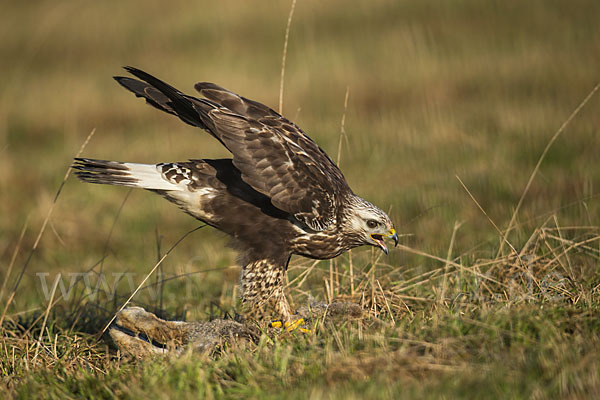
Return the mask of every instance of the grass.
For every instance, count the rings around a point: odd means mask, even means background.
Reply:
[[[388,258],[365,247],[326,263],[294,258],[290,267],[288,292],[296,305],[310,298],[352,300],[362,305],[369,318],[336,326],[323,326],[313,335],[281,335],[245,349],[232,348],[213,358],[193,356],[136,363],[123,358],[99,332],[169,248],[198,223],[151,193],[82,184],[69,177],[54,205],[54,197],[71,160],[93,128],[96,132],[83,151],[84,156],[127,161],[152,162],[228,156],[211,138],[141,104],[111,81],[121,65],[137,65],[191,93],[194,81],[209,80],[277,108],[282,50],[291,1],[271,3],[143,3],[17,2],[0,5],[5,21],[1,24],[0,67],[0,247],[2,334],[0,345],[0,396],[23,398],[137,398],[151,394],[158,397],[295,398],[594,398],[600,391],[599,347],[600,170],[597,164],[600,96],[595,94],[550,147],[526,192],[527,183],[550,139],[600,79],[598,3],[593,1],[423,1],[321,2],[303,0],[296,3],[287,50],[283,112],[298,123],[336,160],[342,115],[346,137],[341,148],[340,164],[354,191],[388,211],[405,237]],[[238,268],[222,234],[203,228],[177,245],[133,301],[172,319],[202,320],[230,312],[235,304]],[[53,211],[30,262],[26,261],[51,207]],[[507,239],[518,254],[501,241],[514,213],[516,219]],[[12,299],[10,294],[25,263],[24,275]]]

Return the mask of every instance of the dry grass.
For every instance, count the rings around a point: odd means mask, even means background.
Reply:
[[[199,364],[216,369],[208,382],[215,390],[226,392],[240,383],[232,368],[248,379],[242,392],[249,394],[260,386],[267,394],[266,384],[302,386],[314,368],[322,371],[323,390],[347,386],[347,381],[356,381],[360,386],[373,379],[392,393],[394,384],[401,382],[414,390],[422,379],[445,381],[450,377],[464,381],[479,376],[485,381],[508,355],[517,356],[515,370],[528,368],[526,352],[532,352],[541,369],[529,383],[541,394],[596,393],[599,388],[598,374],[587,372],[597,370],[598,320],[596,314],[599,285],[596,266],[600,253],[596,246],[600,243],[599,227],[559,227],[550,219],[536,230],[519,253],[493,259],[479,259],[468,265],[464,256],[443,258],[411,249],[438,262],[438,266],[406,279],[407,271],[384,263],[375,252],[370,257],[354,256],[353,262],[363,267],[352,277],[347,261],[332,262],[331,269],[313,269],[307,264],[296,264],[290,274],[301,273],[288,286],[296,302],[305,302],[310,281],[321,281],[326,296],[331,299],[357,302],[365,311],[365,319],[340,326],[321,326],[315,335],[290,336],[262,342],[255,348],[225,350],[215,359],[158,360],[149,362],[149,369],[170,365],[168,375]],[[145,387],[148,370],[135,368],[95,335],[115,311],[115,304],[106,304],[101,308],[81,299],[60,307],[49,307],[43,312],[10,314],[2,328],[0,355],[5,394],[26,393],[22,382],[71,390],[63,382],[106,381],[107,393],[92,386],[87,389],[96,396],[105,397],[109,393],[135,397],[136,391],[156,390],[159,386]],[[166,380],[165,389],[174,396],[180,390]],[[271,382],[265,375],[277,370],[281,381]],[[505,376],[506,382],[521,383],[519,376]],[[557,356],[563,367],[546,364]],[[573,358],[572,349],[585,352],[585,356]],[[553,381],[548,388],[541,384],[546,380]],[[133,387],[125,388],[132,376]],[[58,371],[58,381],[50,378]]]

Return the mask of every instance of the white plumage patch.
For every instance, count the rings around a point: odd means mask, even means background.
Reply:
[[[174,180],[168,180],[162,171],[162,167],[164,164],[153,165],[149,164],[123,163],[129,170],[130,176],[138,180],[136,186],[146,189],[156,190],[177,191],[182,191],[187,190],[187,184],[182,179],[179,184]]]
[[[86,182],[104,184],[119,185],[142,188],[150,190],[154,190],[172,192],[190,192],[190,185],[197,181],[198,177],[194,175],[193,171],[186,167],[176,163],[147,164],[129,163],[81,158],[77,158],[73,166],[78,177]]]

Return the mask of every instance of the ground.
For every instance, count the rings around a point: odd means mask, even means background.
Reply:
[[[70,177],[55,198],[67,169],[91,131],[96,130],[81,154],[87,157],[137,162],[168,162],[200,157],[226,157],[226,151],[207,135],[142,104],[111,80],[123,64],[140,67],[191,93],[196,81],[212,81],[278,109],[282,50],[291,2],[102,2],[3,2],[0,50],[0,222],[1,397],[82,398],[196,397],[315,398],[548,398],[596,397],[600,390],[599,221],[600,93],[595,93],[564,128],[559,130],[600,80],[598,1],[377,1],[362,2],[299,0],[291,23],[283,90],[283,111],[337,160],[354,191],[389,212],[403,238],[387,258],[372,248],[357,249],[329,263],[292,258],[288,293],[296,307],[311,301],[352,301],[364,308],[364,319],[318,326],[313,333],[264,334],[255,345],[242,349],[226,346],[215,354],[135,362],[117,352],[103,329],[157,263],[185,233],[199,225],[166,201],[148,192],[83,184]],[[224,236],[206,227],[189,235],[172,250],[131,301],[166,319],[196,321],[235,316],[239,268]],[[536,170],[536,164],[557,131],[558,135]]]

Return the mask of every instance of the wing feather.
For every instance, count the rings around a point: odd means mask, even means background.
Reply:
[[[297,220],[316,231],[324,230],[334,221],[341,198],[350,190],[340,170],[325,152],[297,126],[267,106],[245,98],[212,83],[199,83],[194,86],[204,98],[197,98],[186,95],[149,74],[127,66],[128,71],[146,83],[129,78],[116,77],[120,84],[159,109],[176,115],[186,123],[206,129],[233,154],[233,164],[240,170],[243,180],[259,192],[269,197],[274,206],[293,215]]]

